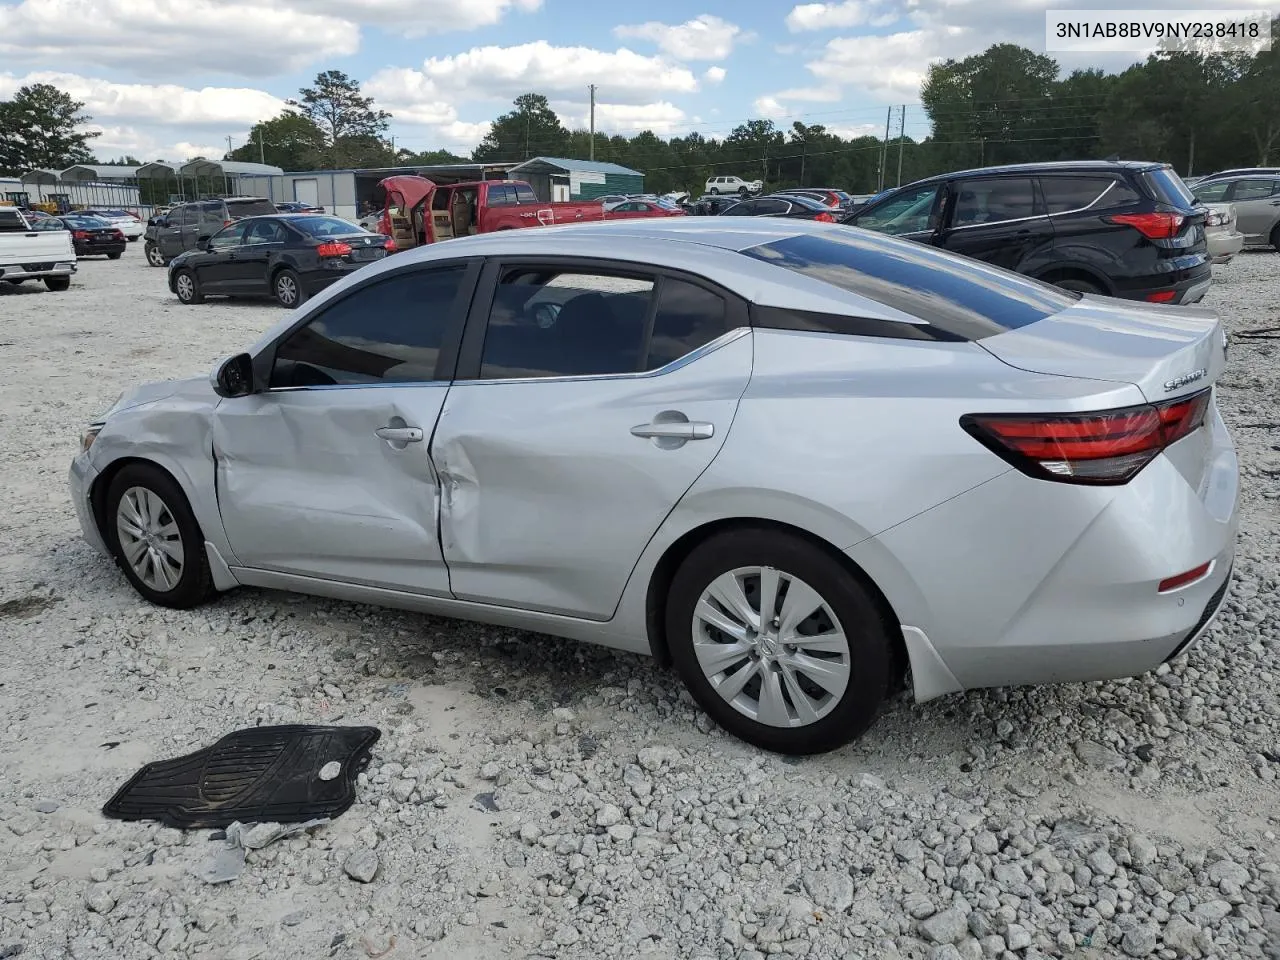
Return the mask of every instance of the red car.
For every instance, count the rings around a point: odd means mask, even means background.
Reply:
[[[618,219],[651,217],[684,216],[686,212],[673,202],[664,200],[645,200],[633,199],[617,203],[604,205],[604,219]]]

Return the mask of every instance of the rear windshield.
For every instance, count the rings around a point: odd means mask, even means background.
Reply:
[[[868,234],[852,229],[837,228],[822,235],[801,235],[746,249],[741,253],[869,298],[916,318],[952,336],[972,341],[1029,325],[1075,304],[1079,295],[989,265],[911,242]]]
[[[1144,172],[1142,176],[1156,199],[1180,208],[1191,208],[1197,205],[1195,198],[1180,177],[1171,168],[1164,167]]]
[[[289,219],[291,225],[306,235],[312,237],[349,236],[355,234],[362,234],[368,232],[359,226],[336,217],[322,216],[303,216]]]
[[[226,201],[228,212],[231,217],[238,218],[275,214],[277,210],[275,206],[271,201],[263,199]]]
[[[67,216],[62,218],[65,223],[78,228],[91,229],[99,229],[110,228],[112,225],[106,220],[96,216],[80,215],[82,216]]]

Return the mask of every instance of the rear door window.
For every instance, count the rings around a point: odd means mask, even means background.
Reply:
[[[671,363],[712,341],[727,332],[727,305],[722,297],[704,288],[685,281],[666,277],[661,282],[645,369],[654,370]]]
[[[932,338],[975,340],[1032,324],[1075,304],[1079,296],[1033,279],[912,242],[885,240],[848,231],[790,237],[744,250],[742,254],[863,296],[912,316],[940,333]],[[866,328],[867,321],[849,320]]]
[[[1051,215],[1085,210],[1095,207],[1099,208],[1115,206],[1118,200],[1128,197],[1136,199],[1135,195],[1112,177],[1098,176],[1060,176],[1056,177],[1040,177],[1040,182],[1047,213]]]
[[[1230,201],[1245,201],[1269,198],[1275,189],[1280,184],[1280,180],[1249,179],[1234,182],[1228,196]]]
[[[517,201],[512,187],[505,185],[491,184],[488,189],[488,204],[491,206],[497,206],[512,205]]]
[[[952,225],[956,228],[1030,218],[1038,214],[1033,179],[1025,177],[1006,177],[1002,178],[961,180],[954,185],[956,196]]]
[[[1227,191],[1232,185],[1231,181],[1223,181],[1195,187],[1193,193],[1196,200],[1202,203],[1215,203],[1224,201]]]
[[[212,233],[221,229],[224,224],[224,205],[220,202],[200,203],[198,224],[203,233]]]

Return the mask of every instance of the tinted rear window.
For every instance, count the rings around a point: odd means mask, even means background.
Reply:
[[[277,210],[274,204],[268,200],[262,199],[253,200],[228,201],[227,206],[230,216],[238,218],[275,214]]]
[[[288,219],[289,223],[307,236],[314,237],[345,236],[366,233],[364,229],[356,225],[336,217],[322,216],[299,216]]]
[[[900,241],[849,230],[834,230],[824,236],[797,236],[743,250],[744,254],[868,298],[912,316],[953,337],[975,340],[1032,324],[1074,304],[1080,296],[1004,270],[907,241]]]
[[[1180,177],[1170,168],[1165,167],[1145,172],[1141,175],[1157,200],[1182,208],[1191,208],[1196,206],[1195,198]]]

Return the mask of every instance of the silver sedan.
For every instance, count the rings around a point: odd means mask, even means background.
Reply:
[[[908,681],[917,701],[976,687],[1134,676],[1180,654],[1207,629],[1228,587],[1237,529],[1237,459],[1213,396],[1227,357],[1222,324],[1208,311],[1087,297],[920,245],[847,227],[784,220],[671,218],[515,231],[458,239],[393,257],[334,284],[205,377],[141,386],[89,427],[71,470],[71,494],[85,535],[150,602],[183,609],[240,586],[276,588],[447,615],[595,642],[669,661],[700,705],[726,729],[763,748],[799,754],[830,750],[867,730],[885,698]]]

